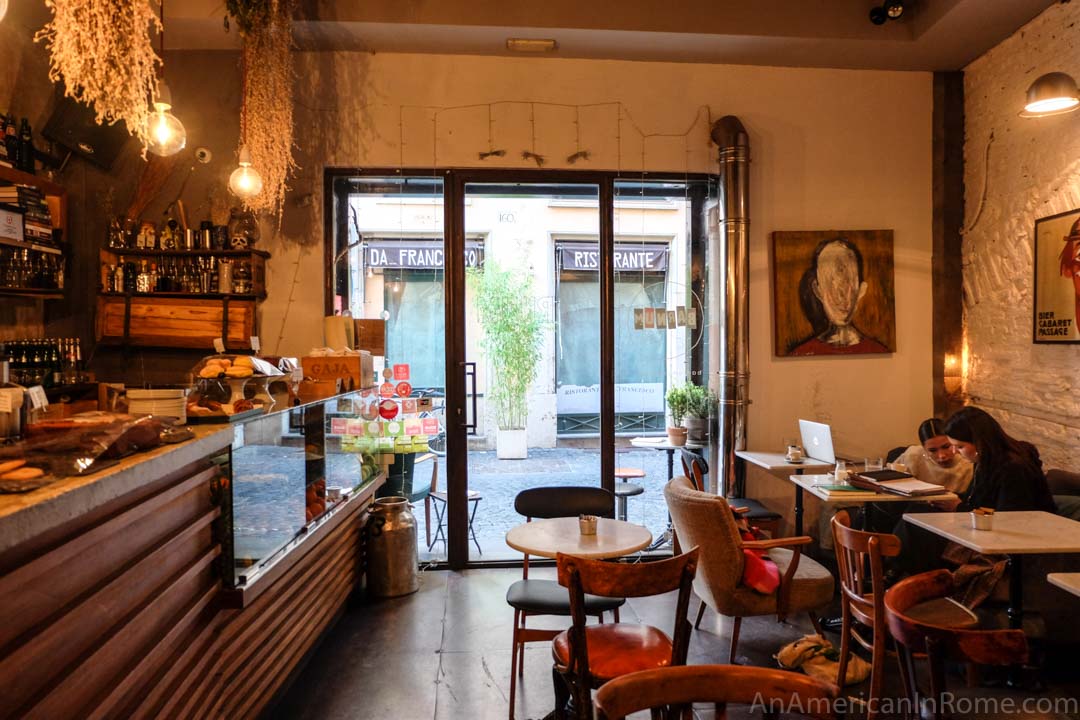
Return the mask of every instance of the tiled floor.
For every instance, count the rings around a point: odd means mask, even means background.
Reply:
[[[420,592],[409,596],[357,605],[349,609],[325,639],[271,715],[280,720],[325,720],[377,718],[436,719],[507,718],[512,614],[504,599],[506,587],[521,575],[518,569],[484,569],[459,572],[430,571],[423,573]],[[785,625],[768,618],[744,619],[740,642],[741,662],[775,668],[772,654],[783,644],[810,630],[806,617],[800,617]],[[543,718],[552,708],[550,648],[543,642],[527,646],[524,681],[519,687],[516,718]],[[707,611],[701,630],[693,632],[689,653],[689,663],[721,662],[727,655],[730,621]],[[623,622],[649,622],[670,632],[673,620],[674,595],[631,600],[623,613]],[[1068,669],[1054,668],[1055,684],[1038,698],[1080,697],[1076,663],[1069,660]],[[956,717],[1009,717],[1068,718],[1080,715],[1030,713],[963,714]],[[950,676],[950,687],[961,697],[970,697],[974,691],[965,689],[961,677]],[[1026,697],[1009,691],[981,689],[980,694],[993,697]],[[888,665],[890,693],[896,693],[894,665]],[[732,717],[750,717],[746,709],[735,709]],[[863,686],[847,687],[848,694],[858,695]],[[701,710],[700,718],[712,718],[710,710]],[[551,575],[551,569],[533,571]]]

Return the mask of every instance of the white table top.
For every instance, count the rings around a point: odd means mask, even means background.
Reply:
[[[972,528],[970,512],[945,513],[905,513],[904,520],[978,552],[989,554],[1031,554],[1080,552],[1080,523],[1058,515],[1041,511],[1009,511],[994,513],[992,530],[976,530]]]
[[[675,450],[679,449],[696,450],[705,447],[706,445],[688,440],[684,445],[672,445],[666,436],[652,438],[650,437],[635,437],[630,440],[630,444],[634,447],[659,450]]]
[[[877,493],[853,487],[852,491],[842,490],[831,490],[816,484],[833,485],[835,480],[833,475],[809,474],[811,475],[792,475],[788,478],[795,484],[803,488],[816,497],[826,502],[839,502],[853,504],[857,504],[889,502],[931,502],[956,500],[957,496],[953,493],[949,492],[912,497],[883,492]]]
[[[1080,572],[1072,573],[1051,573],[1046,576],[1050,583],[1069,592],[1074,595],[1080,596]]]
[[[506,535],[506,543],[512,548],[531,555],[553,558],[560,552],[595,559],[618,557],[632,553],[647,547],[652,541],[652,536],[647,528],[624,521],[602,518],[598,519],[597,535],[581,535],[577,517],[532,520],[514,527]]]
[[[806,457],[802,463],[792,463],[787,461],[784,453],[739,450],[734,452],[737,457],[772,472],[782,470],[800,470],[812,472],[833,469],[834,463],[825,463]]]

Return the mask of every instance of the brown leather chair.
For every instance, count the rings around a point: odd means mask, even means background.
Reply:
[[[926,653],[929,669],[929,696],[933,701],[929,709],[933,718],[945,718],[943,698],[946,691],[944,664],[946,660],[1001,666],[1017,665],[1028,661],[1028,645],[1023,631],[1018,629],[998,630],[963,629],[945,626],[924,612],[930,602],[949,597],[954,591],[953,576],[948,570],[938,570],[909,577],[896,584],[885,593],[884,604],[888,628],[897,645],[902,680],[914,714],[919,710],[919,694],[914,665],[914,653]]]
[[[735,662],[741,619],[746,616],[775,615],[782,622],[790,613],[808,611],[812,623],[817,627],[815,611],[827,606],[833,598],[834,579],[828,570],[810,558],[801,558],[801,548],[813,540],[807,536],[781,538],[759,541],[744,541],[738,532],[730,506],[723,497],[696,490],[687,477],[676,477],[666,485],[664,493],[675,530],[684,545],[701,547],[701,559],[693,587],[701,602],[695,623],[698,628],[707,606],[734,619],[729,657],[729,662]],[[771,595],[761,594],[742,584],[745,548],[766,550],[777,565],[782,576],[779,590]]]
[[[692,580],[697,569],[698,551],[695,547],[684,554],[654,562],[623,564],[559,554],[557,558],[559,583],[568,589],[573,623],[569,629],[556,636],[552,642],[556,696],[556,717],[562,717],[568,700],[573,696],[575,714],[580,718],[590,718],[592,706],[591,691],[614,678],[642,670],[685,664],[691,627],[686,619]],[[661,594],[678,590],[673,635],[669,636],[654,626],[623,623],[586,625],[586,593],[603,597],[641,597]]]
[[[629,714],[646,709],[668,711],[663,717],[688,719],[695,717],[690,706],[695,702],[716,704],[716,719],[726,718],[726,704],[765,705],[766,716],[773,715],[767,709],[804,708],[803,717],[828,718],[838,717],[833,710],[838,688],[798,673],[772,669],[726,665],[696,665],[641,671],[617,678],[600,687],[596,697],[597,720],[621,720]]]

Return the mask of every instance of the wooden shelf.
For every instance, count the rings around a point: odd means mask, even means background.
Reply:
[[[0,287],[0,295],[9,296],[16,296],[40,299],[61,299],[65,297],[64,290],[55,289],[17,288],[8,288]]]
[[[21,240],[23,241],[0,237],[0,245],[11,247],[26,249],[33,251],[60,255],[64,254],[64,249],[60,247],[37,241],[29,240]]]
[[[156,256],[177,257],[206,256],[257,256],[266,259],[270,258],[270,252],[263,250],[253,249],[197,250],[175,250],[135,249],[103,247],[101,252],[117,256],[146,257]]]
[[[0,181],[4,181],[41,188],[47,194],[61,196],[66,195],[66,190],[60,185],[46,178],[37,175],[33,175],[16,169],[0,166]]]
[[[179,292],[125,293],[108,291],[110,292],[99,292],[100,296],[122,298],[129,295],[133,298],[171,298],[201,300],[243,300],[247,301],[265,299],[265,294],[247,294],[193,293]]]

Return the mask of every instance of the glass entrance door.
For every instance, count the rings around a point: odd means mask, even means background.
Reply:
[[[517,492],[542,485],[601,485],[600,370],[600,185],[588,183],[483,183],[464,184],[464,233],[475,245],[465,244],[465,384],[468,420],[467,500],[469,560],[520,559],[520,554],[504,545],[505,532],[524,520],[513,508]]]

